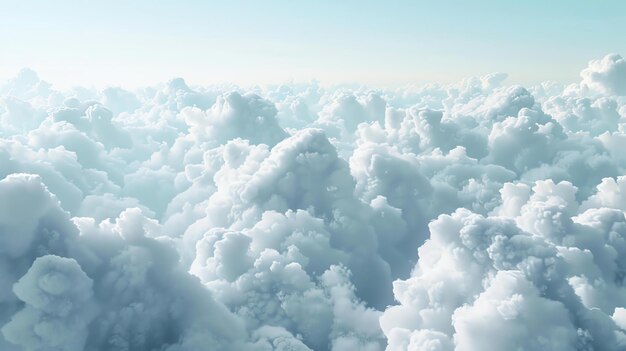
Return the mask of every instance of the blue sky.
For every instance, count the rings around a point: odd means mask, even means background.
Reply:
[[[250,84],[317,79],[323,83],[356,82],[382,86],[428,81],[451,82],[468,76],[500,71],[509,73],[511,82],[529,84],[548,79],[564,82],[577,81],[579,72],[590,59],[599,58],[610,52],[626,54],[626,1],[325,1],[184,1],[112,0],[106,1],[34,0],[14,1],[0,0],[0,81],[12,76],[22,67],[33,68],[45,79],[63,87],[77,84],[102,86],[115,85],[134,87],[180,76],[195,84],[230,82]]]

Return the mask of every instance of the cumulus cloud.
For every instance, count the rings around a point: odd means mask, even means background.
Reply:
[[[189,128],[190,134],[201,140],[210,140],[224,143],[234,138],[240,137],[255,143],[261,143],[272,146],[287,135],[278,124],[276,117],[276,108],[269,102],[254,94],[250,94],[243,96],[236,92],[231,92],[217,98],[216,102],[210,109],[203,111],[198,107],[182,109],[182,115]]]
[[[229,85],[202,87],[188,85],[182,78],[132,91],[116,87],[100,90],[79,87],[60,92],[27,69],[0,87],[0,350],[389,350],[621,350],[626,348],[626,177],[626,120],[624,59],[614,54],[590,62],[578,82],[565,86],[547,82],[530,88],[506,84],[506,74],[496,73],[447,85],[372,90],[366,87],[323,87],[315,82],[244,89]]]
[[[576,348],[577,333],[569,317],[568,312],[560,303],[551,301],[540,296],[540,291],[526,279],[521,272],[499,271],[489,287],[470,305],[462,306],[453,313],[453,324],[456,332],[454,336],[457,350],[500,350],[509,348],[525,350],[571,350]]]
[[[22,346],[26,349],[33,350],[55,349],[64,350],[82,350],[85,345],[87,334],[86,329],[95,314],[95,306],[91,301],[93,294],[93,282],[82,270],[79,264],[73,259],[50,255],[37,257],[24,276],[19,279],[13,286],[13,291],[18,298],[25,303],[25,308],[11,317],[11,321],[2,328],[2,333],[8,341]]]
[[[610,54],[600,59],[590,61],[587,68],[581,71],[582,85],[587,88],[597,91],[601,93],[617,95],[626,95],[626,60],[618,54]]]

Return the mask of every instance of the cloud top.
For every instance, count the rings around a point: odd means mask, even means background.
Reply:
[[[626,157],[626,63],[620,55],[610,54],[583,68],[580,81],[566,86],[550,83],[527,87],[506,85],[506,75],[497,73],[452,84],[375,90],[364,87],[322,87],[315,83],[246,88],[231,86],[193,87],[180,78],[137,90],[76,88],[60,92],[27,69],[0,87],[0,350],[333,350],[622,350],[626,348],[626,214]]]

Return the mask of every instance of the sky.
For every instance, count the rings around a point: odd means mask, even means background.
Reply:
[[[451,82],[470,76],[499,71],[509,73],[509,83],[533,84],[547,79],[565,83],[576,81],[580,70],[590,60],[612,52],[626,54],[626,2],[618,0],[596,1],[384,1],[240,1],[173,1],[137,0],[133,1],[29,0],[22,1],[0,0],[0,80],[5,81],[23,67],[33,68],[44,79],[59,87],[78,85],[138,87],[180,76],[193,84],[231,82],[245,85],[313,80],[331,84],[356,82],[379,86],[391,86],[434,81]]]
[[[117,1],[0,1],[0,351],[98,350],[343,351],[361,350],[516,351],[626,351],[626,49],[626,6],[618,2],[499,1],[273,2]],[[511,73],[508,82],[499,74],[418,89],[419,82],[449,82],[499,71]],[[572,82],[521,87],[546,80]],[[240,85],[199,87],[224,81]],[[24,67],[37,70],[43,82]],[[416,84],[389,90],[384,86]],[[299,82],[316,78],[321,84]]]

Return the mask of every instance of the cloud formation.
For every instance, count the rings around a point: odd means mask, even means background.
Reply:
[[[452,84],[373,90],[363,87],[321,87],[316,82],[244,89],[233,86],[191,87],[181,78],[132,92],[115,86],[101,91],[83,87],[60,92],[29,69],[0,86],[0,349],[5,350],[386,350],[623,350],[626,346],[626,177],[626,97],[626,63],[620,55],[612,54],[591,62],[581,73],[581,81],[566,86],[550,83],[527,87],[505,85],[506,74],[497,73]]]

